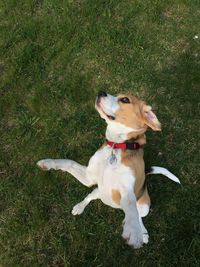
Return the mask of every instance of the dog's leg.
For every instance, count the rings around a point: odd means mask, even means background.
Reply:
[[[73,207],[72,214],[75,215],[79,215],[83,212],[85,208],[91,201],[99,198],[99,195],[98,188],[94,189],[90,194],[89,193],[85,199]]]
[[[122,197],[120,204],[125,214],[125,216],[123,228],[123,232],[122,237],[127,240],[127,243],[135,248],[139,248],[142,247],[143,243],[143,238],[142,231],[140,223],[139,216],[136,204],[136,200],[135,196],[133,192],[129,192],[129,193],[123,196]]]
[[[143,195],[138,199],[137,203],[137,207],[139,215],[140,224],[142,229],[143,238],[143,242],[147,244],[149,239],[149,237],[148,232],[143,223],[142,218],[143,217],[147,216],[148,212],[149,214],[150,204],[150,199],[147,188],[146,186]]]
[[[37,162],[37,165],[43,170],[51,170],[49,169],[60,170],[65,171],[71,174],[80,182],[84,185],[89,187],[95,184],[93,180],[86,176],[86,166],[83,166],[74,161],[65,159],[45,159]]]
[[[137,204],[137,208],[139,215],[139,220],[142,231],[143,238],[143,242],[146,244],[148,243],[149,239],[149,237],[148,232],[143,223],[142,218],[143,217],[144,217],[148,214],[149,208],[149,206],[145,205],[147,204],[141,205]]]

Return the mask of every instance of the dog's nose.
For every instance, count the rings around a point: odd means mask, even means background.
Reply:
[[[106,97],[107,95],[107,93],[103,91],[101,91],[98,93],[98,97]]]

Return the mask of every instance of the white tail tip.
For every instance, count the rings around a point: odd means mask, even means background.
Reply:
[[[161,174],[167,177],[171,180],[177,183],[181,184],[179,179],[173,174],[165,168],[162,167],[152,166],[152,172],[151,170],[150,174]]]

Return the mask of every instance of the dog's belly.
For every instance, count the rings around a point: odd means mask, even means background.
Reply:
[[[104,203],[115,208],[120,208],[120,202],[121,198],[126,192],[130,190],[133,191],[134,180],[135,180],[133,175],[130,169],[119,162],[114,165],[108,164],[105,168],[102,178],[98,181],[99,194],[102,201]],[[117,194],[117,200],[115,196],[113,195]]]
[[[120,209],[120,202],[118,203],[117,201],[117,203],[113,200],[112,195],[112,190],[111,188],[107,188],[101,185],[98,185],[99,197],[99,198],[104,204],[114,208]]]
[[[87,175],[92,179],[98,184],[99,193],[99,197],[103,203],[110,206],[114,208],[120,208],[120,201],[123,194],[129,190],[133,191],[135,178],[134,177],[132,170],[128,167],[121,163],[121,151],[119,150],[115,151],[116,161],[110,163],[111,153],[111,149],[107,146],[102,149],[96,152],[90,160],[89,165],[87,169]],[[117,202],[113,195],[113,191],[118,193],[118,197]]]

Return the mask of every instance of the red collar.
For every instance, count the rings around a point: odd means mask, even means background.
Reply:
[[[113,148],[116,149],[123,149],[136,150],[142,148],[142,146],[138,143],[135,142],[131,143],[116,143],[111,141],[107,141],[107,145],[108,145]]]

